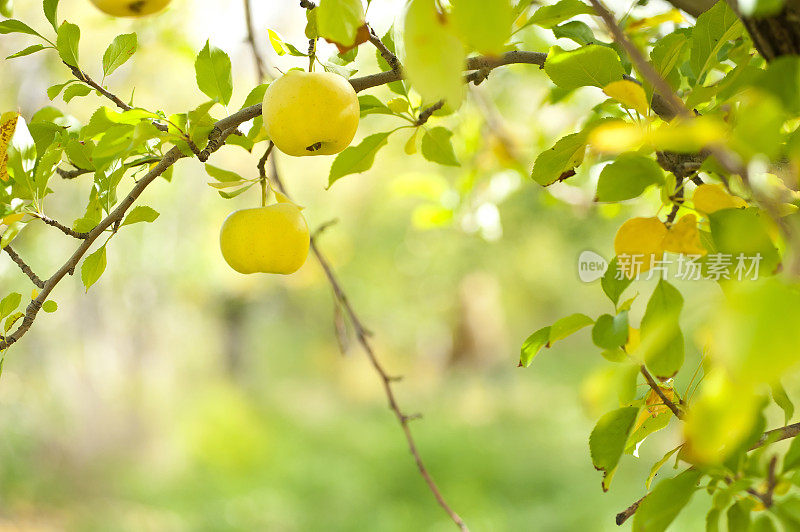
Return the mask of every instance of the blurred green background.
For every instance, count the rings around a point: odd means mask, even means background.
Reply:
[[[59,312],[40,316],[31,332],[9,351],[0,385],[0,530],[149,530],[390,531],[454,529],[418,474],[376,376],[353,337],[340,350],[332,293],[313,258],[293,277],[242,276],[227,268],[218,250],[218,229],[229,211],[258,203],[258,190],[225,201],[211,187],[199,161],[182,160],[171,183],[159,179],[141,198],[162,216],[122,231],[110,247],[108,271],[86,296],[78,278],[67,278],[55,291]],[[440,120],[455,131],[454,143],[463,167],[447,169],[403,153],[406,133],[395,135],[368,173],[346,177],[325,191],[331,157],[277,160],[282,176],[313,227],[339,219],[320,239],[355,307],[374,337],[375,349],[391,373],[405,377],[396,387],[403,409],[425,416],[412,425],[423,458],[447,499],[474,530],[615,530],[614,515],[642,495],[649,466],[680,439],[673,427],[642,445],[640,459],[625,456],[610,492],[604,494],[588,454],[588,436],[596,416],[615,399],[604,396],[600,370],[608,365],[583,333],[543,353],[529,369],[516,369],[519,345],[534,330],[574,311],[594,315],[611,310],[598,285],[577,280],[577,256],[587,248],[609,257],[613,234],[623,215],[654,213],[658,197],[620,209],[591,204],[598,166],[545,191],[526,178],[534,156],[572,128],[604,96],[591,88],[551,104],[547,83],[536,67],[519,65],[495,71],[456,115]],[[231,55],[235,74],[234,112],[256,82],[239,0],[175,0],[164,14],[140,21],[110,19],[83,0],[62,0],[61,17],[81,24],[83,69],[97,76],[103,50],[116,34],[137,31],[141,48],[133,60],[105,82],[109,89],[148,108],[182,113],[205,100],[194,85],[193,58],[207,38]],[[69,72],[53,54],[41,53],[26,59],[0,62],[0,111],[19,109],[26,116],[51,104],[85,122],[102,101],[94,95],[67,103],[47,100],[46,87],[69,79]],[[275,55],[265,38],[268,26],[303,50],[304,12],[292,2],[253,2],[256,33],[273,75],[304,61]],[[33,222],[14,243],[41,277],[57,268],[76,245],[51,228]],[[82,215],[92,178],[85,176],[73,182],[54,182],[46,213],[68,223]],[[251,177],[260,154],[226,146],[209,161]],[[367,16],[379,33],[386,32],[403,1],[374,0]],[[5,256],[0,262],[1,292],[30,290],[29,283]],[[38,1],[18,2],[16,16],[44,32],[47,27]],[[687,324],[717,289],[703,284],[687,294]],[[700,493],[674,530],[697,530],[705,495]],[[393,126],[391,117],[364,117],[357,138]],[[544,50],[552,43],[533,30],[516,35],[525,49]],[[31,43],[24,36],[0,37],[3,58]],[[374,51],[364,44],[357,63],[362,74],[376,71]],[[698,365],[697,349],[688,349],[689,364]],[[386,101],[391,93],[382,88],[370,91]],[[641,316],[645,296],[633,306]]]

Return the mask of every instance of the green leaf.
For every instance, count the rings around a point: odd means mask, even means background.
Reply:
[[[16,322],[24,317],[24,313],[20,312],[17,312],[8,317],[9,318],[5,321],[4,328],[4,332],[8,332],[13,326]]]
[[[204,47],[198,55],[195,62],[196,81],[199,88],[208,97],[225,105],[229,104],[233,90],[233,84],[230,59],[225,52],[212,46],[208,40]]]
[[[556,321],[552,326],[545,327],[536,331],[528,337],[522,345],[519,366],[522,367],[528,367],[540,350],[544,347],[549,347],[554,342],[562,339],[592,324],[593,320],[584,314],[576,313]]]
[[[78,80],[69,80],[63,83],[54,85],[50,87],[46,91],[49,99],[54,100],[62,91],[66,87],[74,83],[78,83]]]
[[[36,189],[37,198],[42,199],[47,193],[47,185],[55,170],[55,168],[60,161],[63,153],[63,148],[58,144],[54,144],[48,148],[37,163],[34,175],[34,182]]]
[[[553,5],[546,5],[539,8],[524,25],[526,26],[534,24],[546,29],[549,29],[569,19],[582,14],[595,14],[592,8],[579,0],[561,0]]]
[[[57,302],[52,300],[46,300],[42,305],[42,310],[47,313],[52,313],[56,311],[57,311],[58,307]]]
[[[62,60],[69,66],[79,67],[79,52],[80,28],[76,25],[65,21],[58,30],[56,45],[57,49]]]
[[[0,302],[0,319],[1,319],[9,315],[16,310],[21,302],[22,297],[20,293],[11,293],[3,298]]]
[[[590,325],[595,322],[588,316],[581,313],[576,313],[563,318],[555,322],[551,327],[549,342],[551,343],[564,338]]]
[[[44,14],[56,32],[58,31],[57,10],[59,4],[59,0],[44,0],[43,5]]]
[[[37,52],[45,49],[45,46],[40,44],[36,44],[28,47],[18,52],[6,57],[6,59],[10,59],[17,58],[30,55]]]
[[[505,43],[511,36],[511,30],[514,19],[514,13],[509,0],[494,0],[490,2],[483,0],[452,0],[451,18],[455,29],[461,40],[473,49],[483,54],[498,55],[503,52]]]
[[[725,209],[714,212],[709,216],[711,231],[715,248],[718,253],[731,258],[727,265],[722,264],[722,269],[726,271],[731,278],[739,280],[751,278],[746,275],[739,279],[739,272],[735,271],[739,263],[736,257],[761,257],[758,266],[759,277],[774,274],[780,262],[780,256],[770,237],[765,215],[758,209],[753,207],[746,209]]]
[[[451,140],[453,133],[445,127],[437,126],[426,130],[421,142],[421,151],[425,159],[444,165],[455,166],[460,166],[454,152]]]
[[[13,16],[13,0],[0,0],[0,15],[9,18]],[[2,358],[0,358],[0,375],[2,375]]]
[[[610,262],[606,271],[601,280],[601,286],[604,292],[614,305],[616,306],[621,295],[632,282],[632,280],[622,274],[619,279],[617,276],[617,259],[615,256]]]
[[[371,114],[379,114],[394,115],[395,113],[390,109],[378,98],[372,95],[362,95],[358,97],[360,112],[361,117]]]
[[[750,514],[750,507],[746,508],[743,503],[743,501],[739,501],[731,506],[727,511],[728,531],[731,532],[748,532],[750,529],[750,523],[751,519]]]
[[[768,63],[766,70],[762,71],[753,84],[760,89],[767,91],[778,97],[788,111],[796,114],[800,112],[800,91],[794,90],[800,83],[800,59],[796,56],[782,56]]]
[[[779,381],[771,384],[771,389],[773,400],[784,412],[784,424],[788,425],[794,413],[794,405],[781,383]]]
[[[788,371],[800,365],[800,352],[797,348],[800,331],[797,326],[800,321],[800,293],[775,278],[769,278],[754,282],[733,283],[726,292],[726,299],[716,307],[710,323],[710,333],[714,339],[715,360],[722,365],[742,383],[774,383]],[[767,356],[770,363],[764,363]]]
[[[664,466],[675,453],[680,450],[682,446],[679,446],[669,451],[657,462],[653,465],[648,476],[646,480],[646,489],[649,490],[652,482],[655,477],[660,469]]]
[[[567,90],[571,90],[585,86],[594,86],[602,88],[612,82],[623,79],[624,71],[617,53],[609,47],[591,44],[572,51],[566,51],[557,46],[552,47],[544,66],[545,72],[558,87]]]
[[[126,62],[133,56],[137,49],[138,45],[138,39],[136,33],[118,35],[112,42],[103,55],[103,71],[105,76],[109,75]]]
[[[104,245],[85,258],[81,268],[81,278],[87,292],[90,287],[97,282],[104,272],[107,264],[106,251],[105,245]]]
[[[261,103],[263,100],[265,92],[269,85],[269,83],[265,83],[255,87],[248,95],[245,100],[243,104],[241,109],[242,109]]]
[[[388,142],[388,138],[391,132],[384,132],[371,135],[363,139],[361,143],[355,146],[350,146],[337,155],[331,166],[329,177],[329,187],[340,178],[350,174],[359,173],[368,170],[373,164],[376,153]]]
[[[590,436],[589,442],[591,458],[595,468],[604,472],[603,490],[608,491],[610,479],[616,469],[625,447],[626,442],[634,425],[639,411],[639,407],[625,407],[606,413],[596,424]]]
[[[727,2],[720,1],[699,16],[692,32],[690,58],[690,65],[700,85],[707,71],[718,62],[717,54],[726,43],[739,37],[743,32],[743,25],[732,9],[728,6]]]
[[[405,72],[411,84],[420,94],[425,102],[434,102],[444,99],[452,110],[458,108],[464,96],[463,72],[466,58],[465,50],[461,42],[452,32],[443,15],[438,12],[432,0],[409,0],[404,16],[403,35],[404,52],[403,63]]]
[[[206,171],[210,176],[219,181],[227,183],[230,182],[239,182],[243,181],[243,177],[238,174],[234,172],[217,167],[210,164],[206,162],[205,167]]]
[[[321,0],[315,11],[317,32],[319,36],[331,42],[339,44],[346,48],[353,46],[356,40],[358,30],[364,23],[364,12],[361,0]]]
[[[800,438],[797,437],[792,439],[790,446],[783,459],[783,471],[788,472],[800,468]],[[0,302],[0,308],[2,308],[2,304]],[[1,311],[0,315],[2,315]]]
[[[127,215],[124,221],[121,225],[122,226],[143,222],[150,223],[154,222],[160,215],[156,210],[148,206],[137,206]]]
[[[44,37],[26,24],[16,19],[8,19],[6,20],[0,21],[0,34],[20,33],[37,36],[44,39]]]
[[[586,149],[586,132],[581,132],[568,135],[558,140],[554,146],[538,155],[534,164],[531,176],[536,182],[543,186],[547,186],[573,175],[573,170],[583,162]]]
[[[665,280],[661,279],[652,294],[641,322],[641,340],[639,351],[644,359],[647,366],[656,377],[665,378],[672,377],[682,366],[684,359],[684,345],[683,336],[679,324],[679,317],[683,304],[683,298],[678,290]]]
[[[698,481],[702,477],[702,473],[694,469],[689,469],[675,477],[660,481],[651,493],[646,496],[639,506],[634,516],[633,532],[664,532],[667,528],[691,499],[695,491]]]
[[[522,345],[519,366],[522,367],[528,367],[541,349],[549,344],[551,327],[547,326],[536,331],[528,337]]]
[[[614,161],[603,168],[598,180],[596,201],[605,202],[623,201],[637,197],[649,186],[664,183],[664,173],[656,161],[651,158],[635,153],[624,153],[617,157]]]
[[[614,316],[606,314],[601,315],[597,320],[592,330],[592,339],[595,345],[604,349],[613,349],[622,346],[627,342],[629,330],[628,317],[628,312],[624,311]]]
[[[762,514],[754,520],[748,532],[777,532],[777,529],[772,519],[769,514]]]
[[[579,21],[570,21],[552,28],[552,32],[556,38],[566,38],[572,40],[582,46],[590,44],[596,43],[597,41],[591,28],[583,22]]]
[[[64,92],[63,99],[67,103],[76,97],[82,97],[87,95],[91,93],[91,88],[87,86],[80,83],[76,83],[69,86]]]

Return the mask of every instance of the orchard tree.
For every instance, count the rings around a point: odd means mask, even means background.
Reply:
[[[25,273],[35,287],[7,289],[0,302],[0,371],[8,350],[30,330],[39,313],[58,310],[50,296],[58,284],[76,272],[87,290],[103,276],[110,241],[130,224],[156,221],[159,212],[138,202],[140,195],[184,157],[206,161],[225,144],[251,152],[259,177],[249,178],[206,162],[210,183],[224,199],[260,188],[261,205],[231,213],[221,229],[220,252],[232,269],[244,274],[291,274],[303,265],[309,252],[319,261],[342,309],[378,375],[419,471],[439,504],[462,530],[468,526],[448,503],[421,460],[406,414],[396,402],[393,379],[376,356],[366,331],[298,207],[290,199],[274,163],[277,156],[332,156],[328,184],[369,169],[391,137],[402,137],[408,157],[421,156],[433,165],[458,165],[449,130],[439,118],[459,112],[470,84],[490,83],[495,68],[524,63],[544,70],[554,101],[574,91],[593,91],[608,97],[585,116],[580,127],[537,156],[530,166],[531,188],[597,175],[578,184],[593,187],[597,203],[648,202],[643,194],[657,191],[661,199],[648,216],[624,220],[613,239],[616,258],[599,270],[597,286],[608,298],[608,312],[596,317],[577,312],[533,332],[522,346],[519,366],[528,367],[544,348],[583,329],[609,364],[600,389],[615,406],[598,419],[587,444],[603,490],[609,490],[623,454],[636,454],[645,439],[670,425],[679,427],[683,442],[654,463],[640,499],[616,516],[617,525],[632,519],[634,531],[664,531],[700,489],[712,495],[705,526],[714,531],[725,521],[730,530],[800,530],[800,423],[790,424],[795,409],[780,380],[797,371],[800,360],[800,224],[798,182],[800,157],[800,7],[795,0],[675,1],[646,18],[614,14],[599,1],[409,0],[390,31],[381,37],[369,26],[369,0],[299,1],[307,16],[306,43],[286,43],[276,31],[255,29],[245,0],[250,43],[260,80],[234,114],[220,116],[232,102],[233,84],[229,56],[209,42],[196,55],[196,83],[208,102],[175,115],[148,109],[115,93],[113,72],[136,55],[137,34],[118,35],[99,59],[79,55],[81,27],[58,17],[58,0],[44,0],[42,20],[16,20],[11,0],[0,1],[0,34],[22,34],[31,43],[6,59],[18,62],[35,53],[54,54],[63,64],[64,81],[47,89],[49,99],[93,98],[97,110],[82,122],[48,106],[26,117],[10,109],[0,120],[0,212],[3,252]],[[45,224],[78,241],[74,252],[48,277],[40,277],[14,249],[14,240],[44,229]],[[87,202],[69,223],[47,216],[47,199],[52,179],[93,181]],[[674,281],[707,279],[720,285],[720,298],[698,318],[699,339],[684,337],[681,318],[687,284]],[[170,0],[91,0],[111,16],[157,16]],[[296,67],[270,81],[256,42],[268,39],[277,54],[297,57]],[[545,50],[518,50],[518,35],[534,29],[550,32],[564,44]],[[352,144],[361,118],[376,114],[392,117],[398,125]],[[659,279],[641,314],[632,312],[638,293],[629,288],[649,278]],[[380,70],[353,78],[352,61],[373,49]],[[764,411],[772,401],[785,412],[785,427],[768,427]],[[317,53],[320,40],[335,44],[339,54],[321,58]],[[703,355],[700,366],[684,367],[687,349]],[[394,95],[384,101],[368,91],[385,84]],[[677,473],[662,474],[672,462]],[[791,438],[789,447],[772,445]]]

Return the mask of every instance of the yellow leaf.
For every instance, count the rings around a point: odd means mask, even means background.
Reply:
[[[689,255],[705,255],[708,251],[701,245],[700,236],[697,225],[697,217],[693,214],[687,214],[679,219],[669,230],[662,243],[664,250],[675,253],[679,253]]]
[[[7,149],[14,134],[19,114],[15,112],[8,112],[0,115],[0,181],[8,182],[10,178],[8,174],[7,167],[8,158],[7,153]]]
[[[8,215],[2,219],[2,223],[5,225],[10,226],[10,225],[19,221],[23,219],[25,215],[25,213],[18,213],[16,214]]]
[[[621,103],[624,107],[633,109],[642,115],[647,115],[649,107],[646,95],[644,89],[637,83],[627,80],[618,80],[607,85],[602,89],[607,95]]]
[[[695,209],[705,214],[710,214],[719,210],[731,208],[742,208],[747,206],[747,203],[739,197],[730,195],[721,184],[703,184],[698,186],[693,195],[693,201]]]
[[[416,154],[417,150],[417,142],[416,144],[419,129],[417,128],[408,140],[405,145],[404,150],[407,155],[412,155]]]
[[[664,252],[662,243],[667,233],[667,227],[656,217],[645,218],[641,217],[636,217],[625,222],[619,229],[614,240],[614,248],[617,256],[626,256],[637,264],[641,268],[626,268],[624,272],[632,278],[639,272],[646,272],[652,267],[653,263]]]
[[[672,22],[673,23],[680,23],[686,20],[679,10],[673,8],[673,10],[654,16],[632,21],[631,23],[627,24],[626,30],[630,32],[644,30],[656,27],[664,23]]]
[[[638,125],[621,121],[612,121],[600,125],[593,129],[588,138],[588,144],[599,152],[616,153],[638,149],[646,140],[646,130]]]

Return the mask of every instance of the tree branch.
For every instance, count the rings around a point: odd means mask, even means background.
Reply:
[[[684,419],[684,414],[677,406],[677,405],[666,396],[661,388],[643,364],[640,367],[640,371],[645,378],[648,384],[651,388],[659,397],[663,402],[673,413],[678,419]]]
[[[24,274],[28,276],[35,286],[41,289],[44,287],[44,283],[32,270],[9,244],[2,248],[19,267]]]
[[[265,78],[266,68],[263,60],[261,54],[257,53],[257,46],[254,34],[251,3],[251,0],[243,0],[245,13],[245,18],[247,33],[246,39],[250,47],[253,51],[252,55],[259,82]]]
[[[327,259],[319,248],[316,234],[310,240],[311,250],[324,272],[333,290],[336,300],[345,312],[354,329],[358,341],[365,352],[371,364],[379,376],[390,408],[400,424],[403,431],[410,451],[420,473],[439,504],[462,531],[468,531],[467,526],[462,519],[447,503],[425,465],[419,452],[409,425],[410,421],[419,417],[418,414],[409,415],[404,413],[397,401],[392,384],[396,381],[385,369],[375,353],[369,340],[369,333],[351,305],[345,292]],[[277,170],[274,155],[272,159],[273,180],[280,191],[289,197]]]
[[[79,239],[87,239],[90,233],[86,233],[78,232],[64,225],[57,221],[42,214],[36,213],[31,213],[34,217],[38,218],[43,222],[48,225],[54,227],[58,229],[67,235]]]

